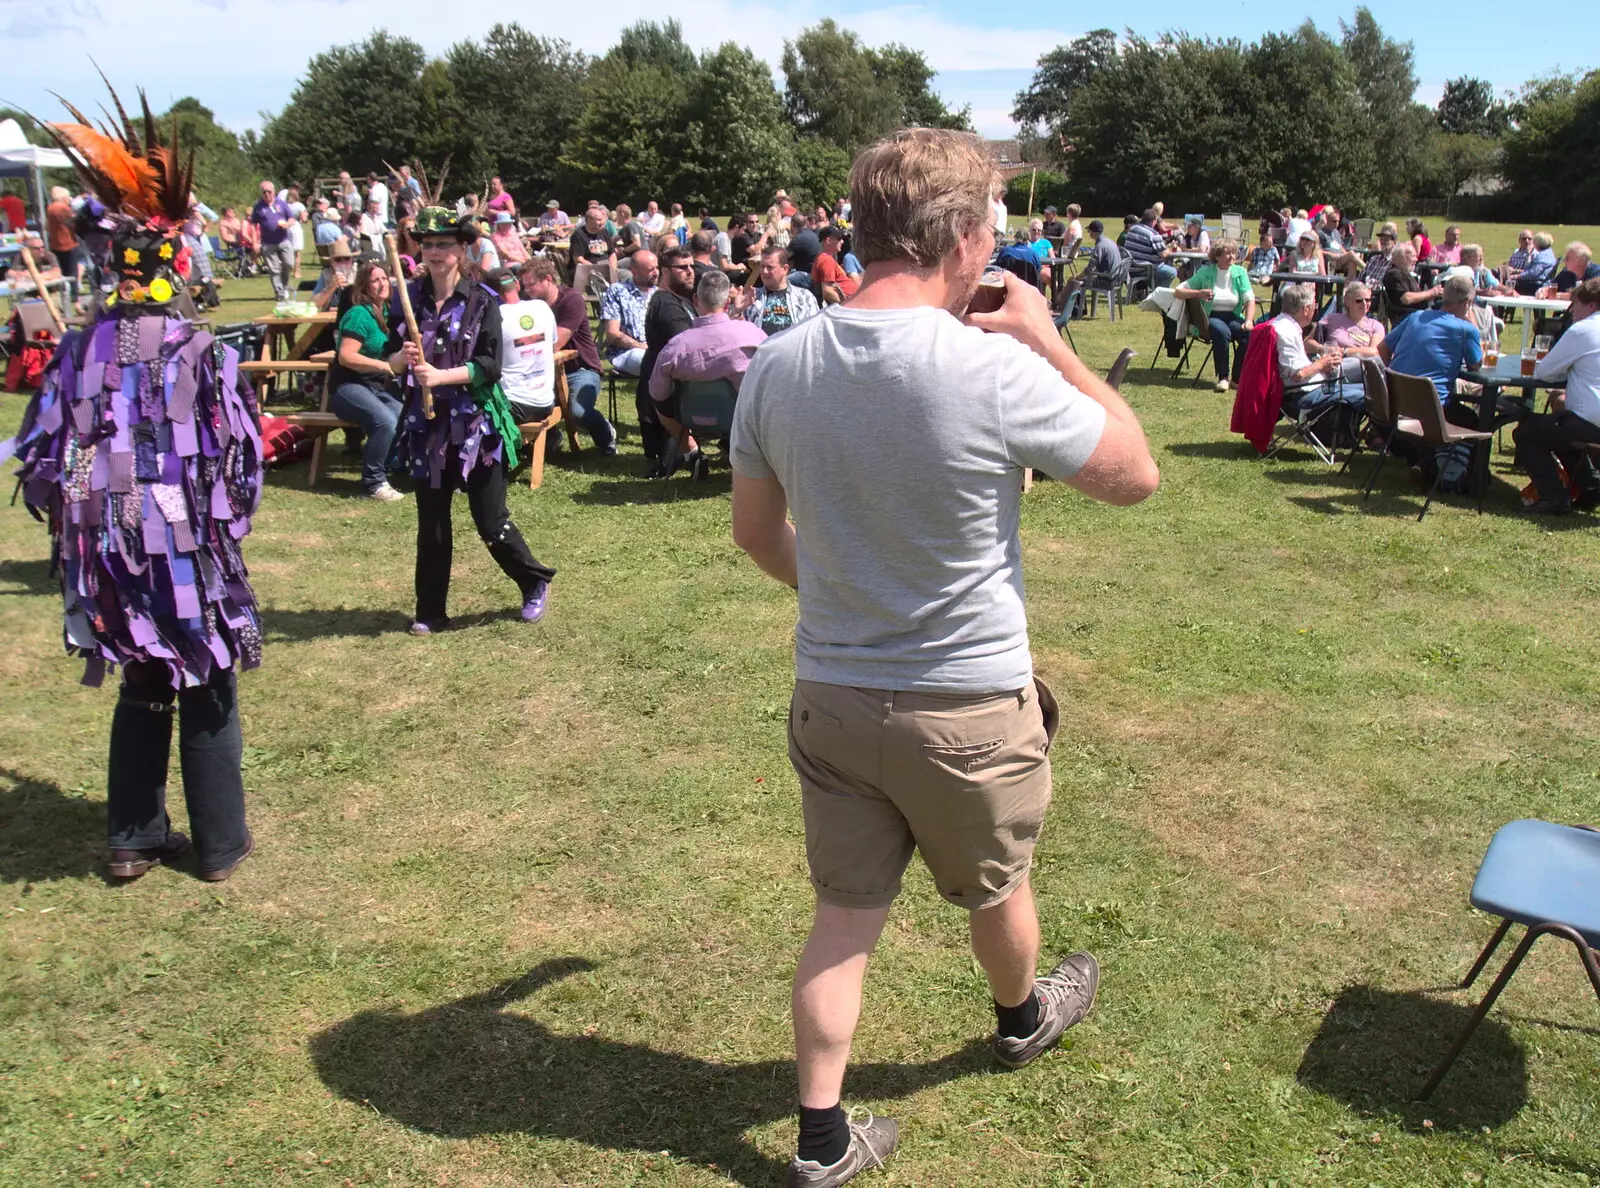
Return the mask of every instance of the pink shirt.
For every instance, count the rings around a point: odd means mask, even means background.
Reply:
[[[1368,315],[1357,321],[1342,311],[1330,313],[1321,320],[1329,337],[1342,348],[1375,346],[1382,341],[1385,333],[1381,323]]]
[[[1460,252],[1461,246],[1459,243],[1453,246],[1442,244],[1434,245],[1433,252],[1434,261],[1442,264],[1455,265],[1460,263]]]
[[[674,379],[700,382],[728,379],[738,389],[755,349],[768,337],[759,327],[743,319],[733,319],[723,312],[696,318],[689,328],[670,340],[657,358],[649,383],[650,395],[655,402],[663,402],[670,396]]]

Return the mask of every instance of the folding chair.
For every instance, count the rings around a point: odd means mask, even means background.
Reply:
[[[701,453],[693,468],[693,477],[697,480],[704,479],[710,465],[704,448],[711,442],[728,438],[731,433],[737,392],[730,380],[710,381],[676,381],[674,387],[678,397],[679,421],[684,431],[679,438],[669,439],[664,449],[662,463],[664,487],[675,471],[679,455],[684,449],[691,434],[701,442]]]
[[[1242,213],[1224,211],[1221,215],[1221,220],[1224,237],[1238,242],[1242,242],[1244,229]]]
[[[236,278],[239,276],[242,254],[238,246],[225,247],[217,235],[208,236],[212,249],[212,266],[215,274]]]
[[[1446,418],[1433,382],[1425,377],[1412,376],[1390,370],[1387,375],[1393,413],[1400,417],[1414,418],[1419,424],[1421,441],[1437,450],[1460,444],[1467,444],[1473,447],[1493,440],[1493,431],[1469,429],[1451,424]],[[1441,485],[1444,467],[1436,467],[1437,474],[1427,493],[1417,520],[1422,520]],[[1485,482],[1475,477],[1473,483],[1477,488],[1477,509],[1481,516]],[[1475,457],[1471,470],[1475,472],[1477,468]]]
[[[1080,279],[1073,279],[1067,283],[1061,307],[1055,316],[1054,323],[1057,329],[1065,334],[1069,344],[1076,354],[1077,349],[1071,332],[1070,323],[1081,307],[1084,294],[1084,282]]]
[[[1536,941],[1543,935],[1554,935],[1573,942],[1596,996],[1600,1000],[1600,967],[1595,951],[1600,945],[1600,831],[1591,826],[1568,826],[1535,819],[1523,819],[1506,824],[1496,832],[1479,868],[1469,898],[1473,907],[1501,918],[1501,922],[1461,984],[1462,990],[1472,985],[1515,922],[1526,926],[1525,934],[1463,1030],[1418,1096],[1425,1102],[1443,1080]]]
[[[1422,426],[1415,418],[1395,416],[1392,409],[1386,371],[1376,359],[1364,358],[1362,364],[1365,420],[1367,427],[1385,435],[1376,461],[1362,489],[1364,500],[1368,499],[1383,465],[1391,453],[1395,438],[1400,435],[1421,437]],[[1357,432],[1354,444],[1348,454],[1341,473],[1349,469],[1362,447],[1362,437]]]
[[[1364,247],[1371,242],[1376,224],[1375,220],[1371,218],[1360,218],[1353,221],[1352,226],[1352,232],[1356,248]]]
[[[1105,377],[1108,385],[1114,390],[1119,391],[1122,383],[1135,352],[1132,348],[1123,348]]]
[[[1328,385],[1320,384],[1313,387],[1286,387],[1279,415],[1280,420],[1271,445],[1265,456],[1271,457],[1291,441],[1298,441],[1310,448],[1325,465],[1333,466],[1337,461],[1332,434],[1337,425],[1336,413],[1351,406],[1338,396],[1327,396]]]
[[[1187,316],[1187,327],[1180,356],[1171,378],[1176,379],[1187,366],[1192,348],[1196,341],[1204,341],[1209,347],[1210,341],[1210,333],[1209,320],[1205,312],[1203,302],[1197,297],[1192,297],[1185,300]],[[1203,362],[1194,375],[1193,384],[1198,384],[1203,374]]]
[[[579,261],[574,266],[572,281],[572,287],[581,295],[586,295],[590,276],[594,266],[588,261]]]

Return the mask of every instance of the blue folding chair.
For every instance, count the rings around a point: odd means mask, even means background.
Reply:
[[[1444,1078],[1537,939],[1548,934],[1570,940],[1577,949],[1596,996],[1600,1000],[1600,967],[1593,949],[1600,946],[1600,830],[1590,826],[1572,827],[1534,819],[1513,821],[1497,831],[1480,866],[1469,898],[1472,905],[1503,920],[1460,986],[1470,988],[1514,923],[1523,923],[1527,931],[1463,1031],[1422,1090],[1418,1100],[1427,1100]]]

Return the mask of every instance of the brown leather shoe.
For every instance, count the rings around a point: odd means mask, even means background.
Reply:
[[[208,871],[203,870],[199,872],[199,878],[204,881],[211,882],[222,882],[228,880],[242,862],[253,853],[255,846],[253,833],[247,833],[247,844],[244,853],[232,863],[216,870]]]
[[[162,846],[150,849],[112,849],[108,858],[107,872],[110,878],[128,880],[140,877],[153,867],[172,860],[187,852],[190,848],[190,840],[184,833],[172,831]]]

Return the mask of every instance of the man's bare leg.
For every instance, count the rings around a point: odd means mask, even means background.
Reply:
[[[1008,898],[998,904],[969,913],[969,927],[974,954],[986,973],[994,1000],[1002,1006],[1013,1007],[1026,1001],[1033,989],[1040,947],[1040,932],[1030,881],[1026,876]]]
[[[801,1106],[826,1109],[840,1102],[843,1077],[859,1015],[865,969],[887,918],[889,908],[845,908],[817,900],[812,929],[797,965],[792,1000]]]

